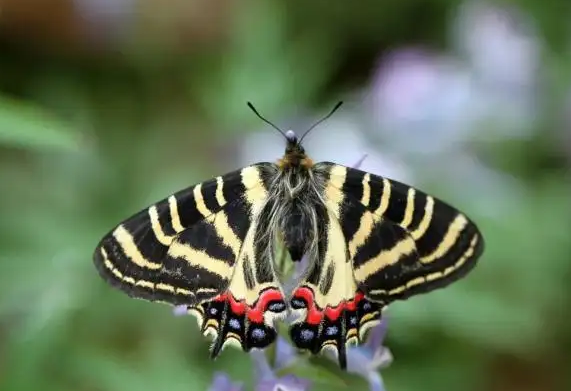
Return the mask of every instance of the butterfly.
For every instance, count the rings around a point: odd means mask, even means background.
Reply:
[[[299,138],[292,130],[284,132],[267,120],[248,102],[255,114],[280,132],[286,140],[285,154],[275,162],[260,162],[191,186],[145,208],[116,226],[101,239],[94,253],[94,263],[102,279],[131,297],[185,307],[196,316],[202,333],[212,337],[211,357],[216,358],[228,343],[246,351],[266,348],[277,339],[276,321],[290,318],[289,335],[295,347],[316,355],[328,349],[336,354],[340,367],[347,367],[346,348],[352,344],[360,344],[368,330],[379,322],[382,310],[393,302],[444,287],[466,275],[476,264],[484,249],[484,241],[480,231],[471,219],[452,206],[416,188],[394,180],[331,162],[314,162],[303,148],[302,141],[309,131],[336,111],[340,104]],[[305,268],[293,289],[285,291],[278,268],[277,252],[284,247],[292,263],[298,263],[304,258]]]

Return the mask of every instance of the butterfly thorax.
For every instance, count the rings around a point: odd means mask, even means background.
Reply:
[[[277,163],[280,170],[285,171],[291,170],[296,171],[306,171],[311,169],[315,163],[308,157],[296,136],[292,133],[288,133],[286,149],[284,156]]]

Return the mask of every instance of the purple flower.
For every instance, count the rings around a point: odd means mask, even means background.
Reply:
[[[244,391],[244,388],[241,383],[233,383],[229,377],[229,376],[224,373],[218,372],[214,374],[214,377],[212,383],[208,391]]]
[[[379,324],[370,330],[366,343],[359,346],[354,346],[348,349],[347,355],[348,367],[348,372],[357,374],[365,378],[369,383],[370,391],[384,391],[385,389],[379,370],[390,365],[393,360],[390,350],[383,345],[384,338],[387,330],[387,319],[383,318]]]
[[[188,310],[186,305],[178,305],[173,308],[173,314],[176,316],[181,316],[186,315],[188,314]]]
[[[300,378],[291,374],[280,377],[276,377],[276,371],[290,364],[296,358],[294,350],[284,339],[278,338],[276,349],[275,367],[271,368],[264,352],[258,350],[250,352],[254,365],[254,370],[256,375],[257,381],[256,391],[273,391],[277,390],[290,391],[305,391],[310,389],[311,382],[305,379]]]
[[[383,55],[372,80],[370,94],[371,116],[375,124],[374,134],[390,141],[391,150],[402,158],[409,154],[433,160],[442,155],[447,163],[452,153],[465,154],[471,140],[492,124],[493,131],[486,132],[486,138],[527,137],[534,128],[529,124],[537,120],[537,100],[544,88],[540,54],[541,50],[536,27],[530,17],[515,7],[501,7],[489,1],[466,0],[460,5],[449,29],[451,42],[449,51],[443,52],[417,46],[399,47]]]
[[[276,374],[277,371],[291,364],[296,358],[294,350],[283,338],[278,338],[276,348],[275,366],[272,368],[269,363],[265,353],[260,350],[253,350],[250,354],[254,366],[255,382],[256,386],[255,391],[274,391],[278,390],[285,391],[309,391],[312,382],[290,374],[279,377]],[[211,386],[208,391],[245,391],[241,383],[233,383],[229,377],[223,373],[215,373]]]
[[[304,379],[299,378],[293,375],[286,375],[279,379],[270,379],[261,381],[256,388],[256,391],[303,391],[310,390],[310,382]]]

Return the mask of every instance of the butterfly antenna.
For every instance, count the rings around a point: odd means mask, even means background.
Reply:
[[[343,101],[339,101],[329,113],[313,125],[304,133],[299,141],[299,143],[301,143],[305,136],[312,130],[317,126],[326,120],[334,114],[337,110],[343,103]]]
[[[271,126],[279,132],[287,139],[287,137],[285,133],[279,128],[271,122],[262,116],[256,109],[251,102],[247,102],[248,107],[263,121],[270,125]]]

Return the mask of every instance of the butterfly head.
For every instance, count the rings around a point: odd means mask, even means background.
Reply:
[[[262,120],[270,125],[285,137],[286,141],[286,148],[284,156],[278,161],[278,165],[282,170],[291,169],[296,169],[300,168],[304,169],[308,169],[312,167],[314,163],[306,154],[304,149],[301,144],[305,136],[313,129],[322,122],[329,118],[342,104],[344,102],[338,102],[331,112],[313,125],[299,138],[293,130],[289,130],[285,133],[279,128],[271,122],[266,119],[261,115],[258,112],[250,102],[247,102],[248,107]]]
[[[313,166],[313,161],[306,155],[305,150],[301,144],[301,141],[293,130],[289,130],[284,133],[286,140],[286,147],[284,156],[278,161],[278,166],[282,169],[288,169],[301,167],[307,169]]]

